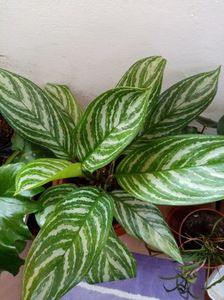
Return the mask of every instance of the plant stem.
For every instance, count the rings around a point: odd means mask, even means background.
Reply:
[[[21,151],[16,150],[18,151],[14,151],[7,159],[4,164],[6,165],[11,163],[16,157],[20,152]]]

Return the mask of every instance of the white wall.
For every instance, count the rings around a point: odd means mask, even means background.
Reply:
[[[98,94],[107,89],[113,87],[127,68],[136,60],[143,57],[153,55],[162,55],[168,59],[164,83],[164,88],[178,80],[195,73],[215,68],[219,65],[224,63],[224,1],[220,0],[82,0],[0,0],[0,66],[21,74],[42,85],[47,82],[66,83],[74,90],[78,98],[84,105]],[[224,77],[222,73],[219,88],[219,92],[214,103],[208,110],[208,116],[217,118],[224,113]]]

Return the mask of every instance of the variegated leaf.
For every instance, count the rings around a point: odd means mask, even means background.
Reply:
[[[63,113],[47,94],[36,85],[30,81],[20,76],[0,68],[0,109],[1,113],[7,121],[21,136],[30,141],[50,149],[54,152],[57,157],[73,160],[75,156],[74,147],[74,129]]]
[[[155,205],[139,200],[132,196],[121,190],[112,192],[115,202],[115,217],[125,230],[129,234],[143,241],[149,245],[154,249],[162,252],[173,258],[175,260],[182,262],[182,259],[178,247],[174,238],[168,226],[164,220],[160,211]]]
[[[223,199],[224,195],[224,137],[218,136],[194,135],[182,135],[152,140],[148,145],[135,151],[122,160],[117,169],[116,173],[116,177],[120,186],[126,191],[139,199],[148,201],[157,204],[180,205],[188,205],[208,203]]]
[[[72,163],[68,161],[59,159],[44,159],[39,159],[35,160],[21,168],[17,175],[16,180],[16,195],[22,191],[28,190],[42,185],[54,180],[73,177],[82,176],[81,165],[80,163]]]
[[[35,216],[37,222],[40,227],[42,227],[45,223],[50,214],[54,211],[59,201],[60,201],[68,194],[74,191],[78,187],[74,184],[71,184],[67,183],[69,184],[62,184],[53,186],[48,189],[42,194],[41,195],[38,201],[42,206],[42,210],[39,210],[39,211]]]
[[[119,88],[110,90],[97,97],[87,108],[77,130],[76,138],[79,142],[77,145],[77,156],[82,163],[82,167],[84,171],[92,172],[108,164],[132,141],[139,131],[143,123],[145,116],[146,100],[148,93],[144,90],[133,88]]]
[[[149,120],[150,120],[153,107],[155,106],[158,100],[162,84],[163,74],[166,63],[166,61],[163,57],[159,56],[152,56],[140,60],[134,63],[123,76],[119,82],[118,81],[117,87],[132,87],[150,89],[149,98],[148,96],[147,118],[146,116],[144,127],[148,127]]]
[[[92,265],[87,277],[86,278],[88,283],[94,284],[95,283],[111,281],[126,279],[132,278],[136,276],[136,262],[134,257],[129,251],[123,244],[116,235],[112,229],[107,241],[100,254],[96,261]]]
[[[87,274],[91,266],[100,253],[107,240],[112,223],[113,211],[113,202],[110,195],[95,188],[90,187],[80,188],[73,192],[68,194],[57,206],[55,211],[48,220],[48,222],[42,227],[31,248],[26,260],[23,284],[23,300],[38,299],[50,300],[59,299],[70,289],[84,278]]]
[[[216,94],[217,91],[220,68],[213,71],[199,74],[183,80],[177,83],[161,94],[160,98],[152,113],[148,126],[145,130],[143,135],[140,137],[131,145],[132,149],[137,149],[141,146],[147,144],[150,139],[169,135],[176,132],[176,131],[185,127],[205,110],[211,102]]]
[[[68,119],[70,119],[71,123],[74,126],[78,124],[81,119],[82,113],[83,113],[82,109],[80,105],[75,98],[70,90],[66,85],[48,84],[45,87],[45,91],[54,101],[60,109],[64,112]]]
[[[165,67],[166,61],[163,57],[159,56],[153,56],[145,58],[144,58],[134,63],[123,76],[119,82],[118,81],[117,87],[129,87],[144,88],[148,88],[152,83],[153,82],[160,82],[161,85],[161,79],[162,81],[163,72]]]

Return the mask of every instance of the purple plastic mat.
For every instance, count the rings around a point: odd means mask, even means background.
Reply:
[[[62,300],[119,300],[123,299],[132,300],[179,300],[183,299],[176,291],[168,293],[165,291],[163,285],[165,284],[168,289],[174,287],[174,281],[165,281],[159,278],[160,276],[167,277],[175,275],[175,271],[177,267],[177,264],[169,260],[162,259],[145,255],[135,254],[137,261],[137,277],[133,279],[103,283],[103,284],[92,285],[82,282],[62,298]],[[205,273],[203,270],[198,273],[198,282],[192,288],[193,295],[200,295],[205,279]],[[194,299],[189,296],[188,300]],[[201,296],[200,300],[205,298]]]

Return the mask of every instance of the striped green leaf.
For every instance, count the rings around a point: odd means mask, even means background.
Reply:
[[[150,139],[169,135],[176,132],[176,131],[185,127],[205,110],[211,102],[216,94],[217,91],[220,68],[213,71],[199,74],[183,80],[177,83],[161,94],[160,98],[152,112],[151,118],[147,128],[145,128],[144,134],[135,141],[132,146],[132,149],[136,149],[143,145],[147,144]]]
[[[44,158],[35,160],[21,168],[16,177],[16,195],[22,191],[28,190],[32,188],[38,187],[49,182],[54,180],[73,177],[82,176],[81,165],[80,163],[72,163],[68,161],[59,159],[52,159]]]
[[[110,90],[97,97],[87,108],[77,130],[76,138],[79,142],[77,145],[77,156],[82,163],[82,167],[84,171],[92,172],[108,164],[132,141],[139,131],[143,123],[145,116],[146,100],[148,93],[144,90],[133,88],[119,88]]]
[[[58,204],[55,211],[48,220],[48,222],[42,227],[31,248],[26,261],[23,282],[23,300],[38,299],[50,300],[59,299],[86,276],[91,266],[99,255],[107,240],[112,223],[113,211],[113,202],[110,195],[95,188],[90,187],[80,188],[69,194]]]
[[[112,229],[110,235],[108,239],[99,256],[92,266],[86,278],[88,283],[94,284],[96,283],[119,280],[132,278],[136,276],[136,262],[134,257],[129,251],[123,244],[116,235]]]
[[[129,87],[144,88],[148,88],[152,83],[153,82],[159,82],[161,86],[161,84],[163,73],[165,67],[166,61],[163,57],[159,56],[152,56],[139,60],[133,64],[123,76],[119,82],[118,81],[117,87]]]
[[[125,230],[129,234],[143,241],[149,245],[154,249],[162,252],[173,258],[175,260],[182,262],[182,259],[178,247],[172,234],[168,226],[164,220],[160,211],[155,205],[139,200],[128,194],[124,191],[113,191],[112,194],[115,201],[115,217]]]
[[[223,199],[224,195],[224,137],[218,136],[194,135],[182,135],[152,140],[147,146],[135,151],[122,160],[117,169],[116,173],[116,177],[120,186],[129,193],[139,199],[148,201],[157,204],[182,205],[200,204],[207,203]]]
[[[78,187],[74,184],[59,184],[61,185],[56,185],[51,187],[44,192],[40,197],[38,201],[42,206],[42,210],[39,210],[37,214],[35,216],[37,222],[40,227],[42,227],[45,223],[50,214],[54,211],[58,202],[62,200],[66,195],[74,191]]]
[[[17,164],[12,164],[4,165],[0,167],[0,196],[11,197],[12,197],[15,192],[15,180],[16,176],[21,168],[25,165],[22,163],[15,163]]]
[[[53,99],[56,104],[65,114],[68,119],[70,119],[72,125],[74,126],[78,124],[81,119],[81,117],[83,112],[81,107],[75,98],[70,90],[66,85],[48,84],[45,87],[45,92]]]
[[[160,90],[161,90],[164,68],[165,70],[166,61],[163,57],[159,56],[152,56],[140,60],[134,63],[123,76],[119,82],[118,81],[117,87],[132,87],[149,89],[150,91],[148,99],[147,116],[145,122],[144,127],[148,128],[148,124],[151,117],[152,110],[159,98]]]
[[[63,113],[50,97],[36,85],[30,81],[20,76],[0,68],[0,109],[1,113],[10,125],[24,138],[32,142],[50,149],[54,152],[56,156],[65,159],[69,159],[73,160],[75,156],[74,147],[74,129]]]

